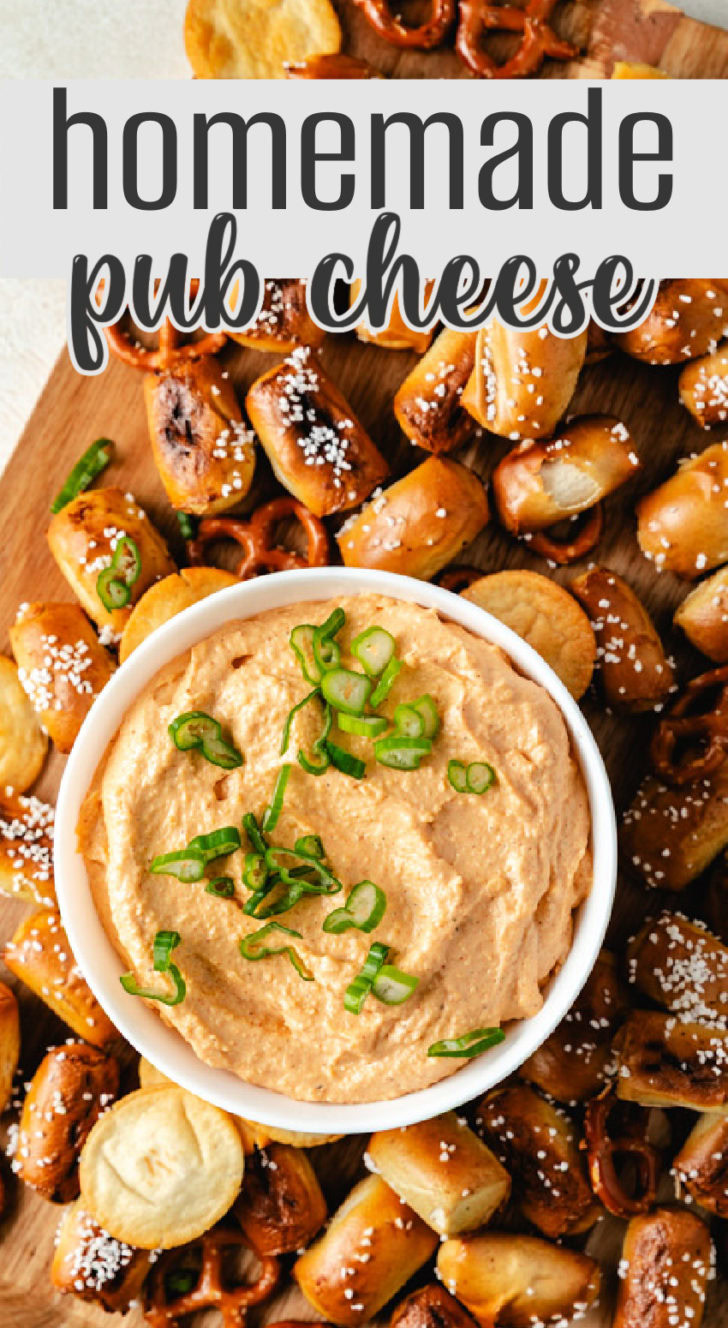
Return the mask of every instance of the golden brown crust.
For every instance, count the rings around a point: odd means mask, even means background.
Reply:
[[[234,1213],[249,1244],[263,1255],[280,1255],[294,1252],[310,1243],[326,1220],[327,1206],[313,1167],[303,1151],[284,1144],[273,1143],[258,1151],[246,1163],[242,1192],[235,1205]]]
[[[653,308],[640,325],[624,332],[614,334],[615,344],[628,354],[646,363],[659,365],[674,364],[699,357],[714,349],[728,324],[728,284],[722,280],[671,279],[661,282]]]
[[[51,602],[22,605],[15,623],[9,629],[11,645],[18,664],[18,675],[34,709],[58,750],[63,753],[70,751],[77,734],[95,698],[111,677],[115,667],[112,658],[100,642],[82,609],[76,604]]]
[[[620,840],[625,865],[650,886],[679,891],[701,874],[728,844],[728,764],[724,763],[716,772],[692,783],[675,788],[650,775],[643,781],[623,821]]]
[[[304,7],[295,0],[279,0],[271,5],[268,0],[188,0],[184,28],[185,49],[196,78],[238,79],[285,78],[285,64],[298,62],[318,54],[332,54],[339,51],[342,39],[341,29],[330,0],[306,0]]]
[[[368,62],[360,58],[342,53],[337,53],[330,55],[314,56],[302,61],[287,63],[285,67],[286,77],[290,79],[310,80],[331,79],[365,79],[383,77]]]
[[[445,328],[400,385],[394,399],[394,413],[403,431],[411,442],[433,453],[449,452],[465,443],[475,434],[477,426],[472,417],[462,406],[462,395],[473,368],[477,333]]]
[[[494,319],[477,333],[473,370],[462,397],[462,405],[480,424],[491,432],[513,440],[549,438],[571,402],[586,355],[587,331],[572,338],[560,338],[545,328],[526,330],[509,328]]]
[[[55,903],[53,862],[54,808],[33,796],[21,795],[17,796],[0,796],[0,893],[29,900],[39,905],[50,906]]]
[[[106,628],[117,634],[121,631],[131,612],[131,607],[151,584],[176,570],[164,540],[132,495],[112,487],[89,490],[80,494],[52,517],[48,532],[49,546],[58,566],[86,611],[99,628]],[[125,534],[136,543],[141,561],[141,572],[131,587],[131,598],[128,606],[110,611],[102,603],[97,590],[99,572],[109,565],[117,543]]]
[[[585,364],[590,365],[599,362],[614,352],[614,346],[609,333],[604,330],[593,318],[589,323],[587,329],[587,351]]]
[[[479,1105],[476,1115],[478,1128],[512,1178],[515,1198],[524,1216],[546,1236],[554,1238],[586,1231],[595,1223],[602,1211],[589,1187],[576,1125],[566,1114],[547,1101],[529,1085],[515,1080],[488,1094]]]
[[[117,1095],[119,1084],[119,1066],[115,1059],[84,1043],[70,1042],[50,1050],[42,1061],[32,1080],[24,1102],[20,1120],[14,1167],[21,1179],[50,1201],[65,1204],[79,1194],[78,1162],[82,1148],[95,1122]]]
[[[18,1065],[20,1050],[20,1026],[17,1000],[12,990],[4,983],[0,981],[0,1116],[11,1099],[14,1076]]]
[[[32,785],[40,773],[47,753],[48,739],[28,696],[19,679],[17,666],[14,661],[0,654],[0,788],[22,794]]]
[[[387,326],[375,332],[364,322],[357,325],[355,331],[357,338],[364,342],[375,344],[388,349],[405,349],[414,351],[421,355],[425,354],[432,339],[433,330],[420,331],[410,328],[403,320],[400,307],[399,296],[395,293]],[[362,283],[358,280],[353,282],[350,288],[350,307],[356,303],[359,297]],[[431,280],[425,283],[424,298],[428,300],[434,284]]]
[[[286,360],[252,383],[246,399],[248,413],[278,479],[290,493],[319,517],[350,509],[364,500],[388,476],[388,466],[338,388],[328,376],[309,347],[298,347]]]
[[[151,1264],[151,1252],[139,1250],[116,1240],[103,1231],[83,1208],[80,1200],[76,1200],[65,1209],[58,1230],[56,1246],[50,1271],[51,1283],[58,1292],[73,1295],[86,1302],[96,1303],[109,1312],[125,1313],[139,1297]]]
[[[147,374],[144,379],[144,394],[153,456],[170,504],[176,509],[199,515],[207,515],[226,511],[239,505],[250,489],[255,467],[255,435],[244,421],[233,385],[215,357],[205,356],[197,360],[184,362],[159,374]]]
[[[448,1240],[440,1248],[437,1259],[438,1271],[447,1289],[461,1301],[484,1328],[532,1328],[540,1321],[569,1319],[575,1311],[582,1311],[595,1302],[600,1290],[601,1276],[598,1264],[588,1256],[536,1237],[485,1232],[479,1235]]]
[[[336,537],[346,566],[370,567],[402,573],[427,580],[456,559],[464,547],[473,540],[488,521],[489,513],[486,492],[479,478],[466,467],[448,458],[432,456],[372,500],[342,528]]]
[[[705,1113],[699,1117],[673,1162],[673,1168],[679,1183],[683,1185],[694,1201],[720,1218],[728,1218],[728,1116],[712,1113]]]
[[[76,964],[57,911],[49,909],[37,912],[23,921],[5,947],[2,957],[8,968],[46,1003],[53,1012],[66,1022],[77,1035],[97,1048],[104,1048],[118,1039],[118,1032],[96,1000]]]
[[[685,366],[680,374],[679,381],[680,400],[699,425],[705,429],[728,420],[728,342],[717,349]]]
[[[238,344],[263,351],[288,353],[301,344],[317,349],[322,345],[326,335],[323,329],[314,323],[308,311],[306,296],[307,283],[304,279],[265,280],[261,310],[254,324],[242,331],[228,330],[228,336]]]
[[[519,1073],[560,1102],[574,1103],[588,1099],[600,1090],[608,1074],[613,1057],[612,1044],[613,1034],[627,1007],[627,998],[619,979],[615,957],[603,949],[577,1000],[556,1029],[522,1066]]]
[[[453,1296],[440,1285],[432,1282],[414,1291],[404,1298],[395,1309],[390,1320],[390,1328],[473,1328],[473,1321],[471,1317]]]
[[[674,666],[666,657],[660,638],[646,609],[628,584],[610,569],[594,566],[570,582],[570,589],[587,611],[597,640],[597,659],[600,679],[606,701],[610,706],[635,712],[661,707],[675,686]]]
[[[702,1321],[707,1282],[711,1274],[711,1242],[708,1230],[699,1217],[683,1209],[657,1208],[650,1214],[631,1219],[625,1235],[620,1266],[621,1279],[613,1328],[672,1328],[689,1323],[699,1328]]]
[[[156,629],[191,605],[222,589],[238,584],[238,578],[231,573],[214,567],[195,566],[186,568],[165,578],[149,588],[135,606],[123,632],[119,650],[119,658],[121,663]]]
[[[728,949],[700,923],[692,921],[680,914],[667,911],[657,918],[649,920],[628,946],[627,953],[630,980],[646,996],[685,1019],[689,1019],[712,1025],[728,1026]]]
[[[430,1226],[442,1236],[449,1236],[484,1225],[505,1202],[510,1192],[510,1177],[490,1150],[452,1111],[405,1128],[380,1131],[371,1136],[368,1151],[373,1166],[391,1188]]]
[[[690,592],[676,610],[673,619],[674,623],[681,628],[692,644],[705,655],[716,663],[728,663],[728,567],[723,567],[701,582]]]
[[[619,1069],[617,1091],[619,1098],[646,1106],[681,1107],[698,1111],[706,1110],[723,1111],[728,1107],[728,1032],[693,1022],[682,1022],[675,1016],[656,1011],[632,1011],[619,1034]]]
[[[344,1328],[351,1328],[375,1316],[433,1253],[438,1242],[436,1234],[377,1176],[369,1176],[355,1187],[333,1217],[323,1236],[300,1257],[293,1268],[294,1276],[307,1300],[321,1316]]]
[[[663,484],[640,500],[637,506],[638,540],[644,555],[652,561],[658,571],[667,570],[692,581],[704,572],[728,560],[728,443],[717,443],[710,446],[701,454],[685,460]]]

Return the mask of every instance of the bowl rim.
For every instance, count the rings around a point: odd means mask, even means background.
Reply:
[[[369,569],[326,567],[281,572],[228,587],[187,608],[152,633],[118,669],[93,704],[79,732],[63,774],[57,802],[55,838],[56,891],[63,925],[78,965],[97,1000],[120,1032],[152,1065],[184,1088],[229,1112],[274,1128],[317,1134],[347,1134],[408,1125],[453,1109],[484,1093],[511,1074],[539,1047],[563,1018],[583,986],[598,956],[611,913],[618,873],[616,823],[609,780],[596,741],[574,698],[543,658],[506,625],[469,600],[433,584],[397,574]],[[98,765],[130,705],[162,666],[227,623],[288,604],[373,592],[433,609],[505,651],[517,668],[547,690],[563,714],[584,779],[590,807],[594,872],[591,890],[576,912],[571,949],[557,974],[549,980],[543,1005],[534,1016],[514,1022],[502,1043],[431,1086],[395,1098],[349,1104],[306,1102],[246,1082],[230,1072],[205,1065],[186,1041],[143,1001],[129,999],[117,980],[124,967],[96,911],[84,863],[75,840],[80,807]]]

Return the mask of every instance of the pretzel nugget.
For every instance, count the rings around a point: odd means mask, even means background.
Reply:
[[[575,1312],[581,1313],[598,1299],[601,1282],[600,1268],[594,1258],[531,1236],[486,1232],[475,1236],[450,1239],[440,1246],[437,1258],[437,1269],[447,1289],[462,1302],[484,1328],[532,1328],[535,1323],[570,1319]]]
[[[342,38],[340,26],[330,0],[188,0],[184,26],[185,49],[195,77],[205,79],[266,79],[285,78],[285,64],[300,62],[314,55],[334,54],[340,50]]]
[[[302,1150],[275,1143],[255,1152],[246,1165],[243,1188],[233,1211],[248,1242],[255,1250],[264,1255],[279,1255],[293,1252],[308,1245],[326,1220],[327,1206],[313,1167]]]
[[[322,517],[357,506],[388,476],[388,466],[355,416],[345,398],[323,369],[309,347],[298,347],[284,362],[255,381],[248,392],[246,403],[249,416],[279,481],[317,516]]]
[[[681,1022],[676,1016],[654,1011],[632,1011],[620,1033],[617,1093],[621,1099],[655,1107],[682,1107],[696,1111],[711,1110],[725,1112],[728,1107],[728,1032],[695,1022]]]
[[[0,796],[0,893],[18,897],[47,907],[55,903],[53,862],[54,808],[33,796]]]
[[[0,787],[22,794],[32,785],[39,774],[46,756],[48,745],[47,735],[42,729],[30,700],[19,679],[17,665],[4,655],[0,655]]]
[[[390,1328],[473,1328],[473,1321],[461,1305],[440,1284],[432,1282],[412,1292],[401,1301],[394,1311],[390,1320]]]
[[[699,876],[728,844],[728,767],[725,763],[717,771],[691,784],[675,787],[651,776],[642,783],[623,821],[621,836],[621,847],[625,861],[651,887],[679,891]]]
[[[726,1028],[728,1024],[728,949],[700,923],[691,921],[680,914],[666,911],[656,919],[648,921],[629,945],[627,951],[630,981],[646,996],[670,1010],[684,1020],[691,1020]]]
[[[52,1285],[59,1292],[72,1295],[86,1302],[99,1304],[105,1311],[124,1313],[138,1300],[151,1265],[150,1252],[139,1250],[116,1240],[101,1228],[82,1207],[81,1201],[77,1199],[65,1209],[58,1230],[55,1250],[50,1272]]]
[[[694,1328],[701,1328],[707,1283],[714,1274],[711,1239],[706,1225],[695,1215],[682,1209],[659,1207],[649,1214],[632,1218],[625,1234],[619,1271],[621,1277],[613,1328],[674,1328],[689,1324]]]
[[[381,1131],[371,1136],[368,1154],[377,1172],[424,1221],[442,1236],[450,1236],[485,1225],[493,1214],[507,1199],[510,1192],[510,1177],[490,1150],[452,1111],[406,1128]]]
[[[558,1101],[575,1104],[591,1097],[600,1090],[608,1074],[613,1055],[612,1042],[614,1032],[627,1007],[626,995],[619,980],[615,958],[610,952],[602,949],[585,985],[576,1001],[554,1032],[521,1067],[519,1073]]]
[[[16,623],[9,628],[10,641],[18,666],[18,677],[35,711],[58,751],[64,754],[70,750],[83,721],[97,696],[114,672],[114,662],[100,641],[79,605],[54,602],[37,602],[20,606]]]
[[[640,501],[637,506],[638,527],[637,536],[643,554],[653,562],[658,571],[671,571],[689,580],[694,580],[705,571],[728,561],[728,444],[717,443],[708,447],[702,454],[689,458],[680,464],[674,475]]]
[[[10,971],[40,997],[77,1035],[101,1050],[119,1037],[117,1031],[93,995],[75,962],[58,913],[50,908],[33,914],[22,922],[6,946],[2,957]]]
[[[714,350],[728,327],[728,283],[722,280],[672,280],[661,281],[653,308],[640,325],[612,336],[616,345],[632,357],[652,365],[666,365],[694,359]]]
[[[690,592],[675,611],[673,622],[680,627],[694,647],[716,663],[728,663],[728,567],[723,567],[701,582]]]
[[[477,333],[445,328],[402,383],[394,397],[394,413],[403,431],[412,443],[434,453],[449,452],[467,442],[476,432],[476,423],[462,405],[463,391],[473,369]]]
[[[157,582],[149,588],[135,606],[123,630],[119,651],[119,658],[122,663],[151,633],[182,611],[219,590],[238,584],[238,578],[231,573],[214,567],[196,566],[184,569]]]
[[[379,330],[372,330],[366,320],[356,326],[355,331],[357,338],[361,341],[374,344],[390,350],[412,350],[423,356],[431,343],[433,333],[432,329],[425,331],[413,329],[406,324],[402,316],[398,292],[395,293],[387,324]],[[355,280],[350,287],[350,307],[354,306],[358,300],[362,284],[360,280]],[[424,299],[427,304],[434,282],[426,281],[424,291]]]
[[[81,1153],[80,1180],[83,1204],[95,1220],[116,1239],[144,1249],[168,1248],[184,1244],[208,1231],[228,1210],[239,1192],[245,1163],[240,1137],[229,1115],[176,1086],[162,1085],[138,1090],[122,1098],[96,1122]]]
[[[92,1046],[73,1042],[51,1049],[42,1061],[32,1080],[23,1105],[20,1121],[14,1169],[23,1181],[51,1202],[66,1203],[78,1196],[78,1158],[92,1127],[116,1096],[119,1085],[119,1067],[117,1061]]]
[[[728,1116],[709,1112],[701,1115],[673,1161],[673,1170],[678,1180],[695,1202],[720,1218],[728,1218]]]
[[[538,652],[554,670],[573,696],[578,699],[585,693],[591,680],[597,648],[594,633],[587,617],[571,595],[560,585],[537,573],[525,570],[506,570],[480,578],[462,592],[463,598],[470,600],[505,623]]]
[[[372,1175],[358,1183],[332,1218],[323,1236],[296,1261],[293,1272],[303,1294],[318,1314],[343,1328],[351,1328],[374,1317],[419,1268],[431,1257],[438,1242],[437,1235],[378,1176]]]
[[[405,574],[427,580],[458,557],[463,548],[472,541],[488,522],[489,512],[486,492],[479,478],[465,466],[448,458],[432,456],[370,501],[359,514],[347,521],[336,536],[345,565],[376,568]]]
[[[240,345],[263,351],[287,353],[302,345],[310,346],[315,349],[322,345],[326,334],[312,319],[308,311],[306,296],[307,284],[304,279],[265,280],[261,309],[254,323],[240,331],[229,330],[228,335]],[[286,77],[292,77],[291,72],[287,68]],[[344,58],[336,55],[336,60]]]
[[[707,429],[728,419],[728,344],[724,343],[721,347],[685,366],[679,376],[679,393],[681,402],[701,427]]]
[[[145,375],[144,394],[153,456],[168,498],[173,508],[199,515],[215,514],[239,505],[251,486],[255,464],[255,434],[245,423],[232,383],[215,358],[206,356],[197,360],[185,362],[163,373]]]
[[[20,1026],[17,1000],[12,990],[4,983],[0,981],[0,1116],[3,1112],[11,1099],[14,1076],[18,1065],[20,1049]]]
[[[585,362],[587,343],[587,331],[573,338],[559,338],[545,327],[531,330],[513,329],[493,320],[477,332],[473,370],[461,399],[461,404],[480,424],[491,432],[512,440],[548,438],[554,433],[574,394],[579,374]]]
[[[476,1115],[477,1126],[513,1180],[515,1198],[525,1218],[547,1236],[553,1238],[580,1233],[589,1229],[601,1214],[600,1204],[596,1203],[588,1182],[574,1122],[527,1084],[514,1081],[488,1094],[479,1105]]]
[[[597,662],[602,689],[608,705],[631,712],[638,712],[661,707],[675,686],[673,665],[666,657],[660,638],[648,613],[630,586],[614,572],[602,567],[592,567],[570,583],[570,589],[587,611],[597,640]]]

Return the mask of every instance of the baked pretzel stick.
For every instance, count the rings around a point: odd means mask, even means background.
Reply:
[[[673,1169],[678,1180],[695,1202],[720,1218],[728,1218],[728,1116],[709,1112],[700,1116],[673,1161]]]
[[[728,1032],[696,1022],[682,1022],[674,1015],[652,1010],[637,1010],[630,1013],[618,1037],[619,1069],[617,1080],[617,1094],[620,1099],[649,1107],[680,1107],[695,1111],[711,1110],[724,1112],[728,1106]]]
[[[430,17],[423,23],[416,27],[409,27],[392,14],[392,7],[389,0],[354,0],[355,5],[361,10],[369,23],[378,34],[393,45],[403,48],[431,49],[441,43],[455,18],[455,0],[430,0]]]
[[[434,453],[450,452],[466,442],[477,432],[474,418],[462,407],[462,395],[473,370],[477,333],[445,328],[400,385],[394,399],[394,413],[403,431],[412,443]]]
[[[700,454],[684,460],[674,474],[637,504],[638,529],[637,536],[643,554],[653,562],[657,571],[671,571],[687,580],[695,580],[704,572],[728,561],[728,443],[714,443]]]
[[[613,1057],[612,1042],[615,1031],[628,1007],[627,995],[620,981],[615,958],[609,951],[602,950],[579,996],[557,1028],[521,1067],[520,1074],[559,1102],[575,1104],[591,1097],[601,1090],[609,1074]]]
[[[686,1018],[721,1027],[728,1025],[728,949],[699,922],[690,920],[681,914],[665,911],[657,919],[650,919],[629,944],[627,951],[629,979],[647,997],[672,1011],[682,1019]]]
[[[639,326],[612,335],[615,345],[632,356],[647,363],[659,365],[671,364],[693,359],[713,351],[728,327],[728,282],[721,280],[670,279],[660,283],[655,302],[650,312]]]
[[[272,1143],[254,1153],[246,1162],[242,1192],[234,1207],[234,1214],[249,1244],[259,1253],[274,1256],[294,1252],[308,1245],[320,1230],[327,1217],[327,1206],[314,1170],[304,1151],[284,1144]]]
[[[461,404],[482,426],[491,432],[513,440],[547,438],[552,435],[572,399],[586,355],[587,331],[573,338],[559,338],[545,326],[535,329],[510,328],[494,319],[477,331],[473,370],[462,395]]]
[[[707,429],[728,419],[728,343],[725,343],[716,350],[691,362],[680,372],[679,385],[680,400],[700,426]]]
[[[0,1114],[4,1112],[12,1096],[13,1082],[18,1065],[20,1050],[20,1024],[17,999],[11,988],[0,981]]]
[[[104,1049],[119,1038],[118,1032],[94,997],[75,961],[58,912],[45,908],[24,920],[5,947],[2,957],[9,970],[23,982],[59,1017],[66,1022],[76,1035],[97,1048]]]
[[[484,78],[508,78],[525,77],[536,73],[546,57],[559,60],[570,60],[578,54],[578,47],[558,37],[548,22],[558,0],[531,0],[522,8],[506,4],[488,3],[484,0],[460,0],[455,49],[460,58],[476,76]],[[497,30],[523,34],[521,42],[511,58],[499,65],[485,50],[483,40],[484,35]]]
[[[84,1301],[99,1304],[105,1311],[124,1313],[139,1299],[154,1256],[152,1252],[139,1250],[116,1240],[103,1230],[83,1208],[80,1200],[76,1200],[65,1209],[58,1230],[56,1246],[50,1272],[52,1286],[59,1292],[72,1295]]]
[[[56,901],[53,866],[54,808],[33,795],[0,794],[0,893],[15,896],[46,907],[52,907]]]
[[[395,1309],[390,1320],[390,1328],[473,1328],[473,1321],[470,1316],[453,1296],[437,1283],[429,1283],[406,1296]]]
[[[633,1218],[626,1231],[620,1263],[621,1276],[613,1328],[676,1328],[687,1324],[700,1328],[703,1316],[707,1284],[714,1271],[710,1234],[705,1224],[698,1216],[683,1209],[659,1207],[651,1213]]]
[[[422,355],[426,352],[433,335],[433,330],[419,331],[408,326],[402,317],[398,292],[395,293],[387,325],[377,330],[372,330],[366,321],[359,323],[355,329],[356,335],[359,340],[394,350],[405,349],[412,350]],[[355,305],[360,293],[362,282],[358,280],[353,282],[350,288],[350,307]],[[425,281],[424,298],[428,301],[434,282]]]
[[[80,606],[75,603],[31,603],[22,606],[15,622],[9,630],[11,644],[18,666],[20,680],[36,712],[58,751],[65,754],[69,751],[93,702],[113,674],[115,666],[110,654],[102,645]]]
[[[728,844],[728,763],[724,763],[713,774],[695,782],[677,787],[651,776],[642,783],[623,821],[621,843],[625,864],[650,887],[679,891],[699,876]]]
[[[587,611],[597,640],[597,665],[605,699],[610,706],[634,712],[662,707],[669,694],[675,689],[673,664],[667,659],[659,636],[646,609],[628,584],[608,568],[594,566],[573,580],[568,587]]]
[[[694,647],[716,663],[728,663],[728,567],[723,567],[697,585],[686,597],[674,613],[673,622],[680,627]]]
[[[239,344],[254,349],[282,353],[292,352],[298,345],[307,345],[316,348],[322,346],[326,333],[312,319],[308,311],[306,296],[307,282],[299,279],[267,279],[264,284],[263,299],[260,311],[254,323],[240,331],[229,331],[228,336]],[[340,56],[332,56],[332,60],[345,59]]]
[[[569,1321],[578,1308],[580,1314],[597,1300],[601,1285],[601,1272],[595,1260],[581,1253],[533,1236],[485,1231],[476,1235],[450,1239],[439,1247],[436,1267],[448,1291],[464,1304],[483,1328],[533,1328],[536,1324]]]

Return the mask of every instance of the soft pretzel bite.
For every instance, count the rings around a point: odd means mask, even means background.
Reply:
[[[398,293],[395,293],[388,322],[384,327],[374,332],[366,322],[359,323],[355,329],[356,336],[361,341],[378,345],[391,350],[406,349],[424,355],[430,344],[433,333],[432,329],[425,331],[416,330],[409,327],[402,317]],[[350,307],[356,304],[361,290],[361,280],[355,280],[350,287]],[[434,282],[426,281],[424,289],[425,303],[429,298]]]
[[[20,1051],[20,1026],[17,1000],[12,990],[4,983],[0,981],[0,1114],[1,1116],[11,1098],[14,1075],[17,1069]]]
[[[699,1328],[702,1321],[707,1282],[714,1275],[711,1239],[707,1226],[698,1216],[683,1209],[659,1207],[649,1214],[632,1218],[625,1233],[620,1264],[620,1282],[613,1328],[682,1328],[686,1324]]]
[[[306,295],[307,281],[299,279],[269,279],[264,282],[263,299],[261,309],[254,323],[240,331],[227,329],[229,337],[241,345],[254,349],[286,354],[302,344],[316,349],[322,345],[326,335],[324,330],[314,323],[308,311]],[[286,77],[292,77],[287,70]]]
[[[494,319],[478,331],[474,355],[474,367],[461,399],[461,405],[484,427],[492,433],[514,440],[547,438],[553,435],[574,394],[578,378],[585,361],[587,346],[587,331],[572,338],[559,338],[545,327],[527,330],[511,328]]]
[[[96,1120],[117,1095],[119,1084],[119,1067],[117,1061],[94,1047],[81,1042],[69,1042],[50,1050],[41,1062],[26,1094],[20,1119],[14,1169],[23,1181],[51,1202],[66,1203],[78,1196],[78,1160],[84,1144]]]
[[[472,541],[488,522],[489,510],[485,488],[475,473],[453,459],[432,456],[370,501],[360,513],[349,519],[336,536],[345,565],[375,568],[401,573],[427,580],[458,557],[463,548]]]
[[[249,1158],[246,1164],[243,1188],[234,1208],[234,1213],[249,1244],[263,1255],[280,1255],[294,1252],[308,1245],[326,1220],[327,1206],[317,1177],[304,1151],[287,1145],[272,1143]]]
[[[134,607],[123,631],[119,649],[119,658],[122,663],[152,632],[191,605],[222,589],[238,584],[238,578],[231,573],[214,567],[195,566],[181,569],[179,573],[174,573],[151,586]]]
[[[2,957],[9,970],[30,988],[80,1037],[101,1050],[118,1039],[118,1032],[96,1000],[76,964],[58,913],[50,908],[34,914],[23,921],[5,947]]]
[[[685,1019],[723,1027],[728,1026],[728,949],[699,922],[691,921],[682,914],[665,911],[658,918],[649,920],[627,946],[629,979],[647,997]]]
[[[55,892],[53,866],[54,808],[33,796],[25,795],[0,796],[0,893],[25,899],[40,905],[49,906],[55,904]]]
[[[597,647],[593,631],[588,619],[573,597],[563,587],[538,573],[526,570],[512,569],[491,574],[478,579],[461,592],[463,597],[472,601],[501,620],[532,646],[551,666],[577,701],[586,691],[591,680]]]
[[[44,762],[48,745],[47,735],[41,727],[36,713],[19,679],[17,665],[4,655],[0,655],[0,788],[11,789],[16,793],[22,794],[32,785],[39,774]]]
[[[615,344],[632,357],[653,365],[667,365],[697,358],[714,349],[728,326],[728,283],[722,280],[669,279],[661,282],[653,308],[640,325],[613,335]]]
[[[83,721],[97,696],[113,674],[115,666],[111,656],[101,643],[82,609],[76,603],[36,602],[21,606],[15,623],[9,629],[10,642],[18,665],[18,677],[35,711],[58,751],[65,754],[70,750]]]
[[[553,1238],[580,1233],[589,1229],[601,1215],[601,1207],[595,1200],[589,1185],[574,1122],[527,1084],[514,1080],[489,1093],[479,1104],[476,1115],[477,1126],[513,1180],[514,1196],[525,1218],[544,1235]]]
[[[476,338],[476,332],[455,330],[445,327],[401,384],[394,397],[394,413],[403,431],[412,443],[434,453],[449,452],[468,441],[474,434],[477,426],[471,415],[462,406],[462,395],[473,368]]]
[[[453,1296],[438,1283],[432,1282],[408,1294],[396,1307],[390,1319],[390,1328],[473,1328],[473,1321],[471,1317]]]
[[[521,1067],[520,1074],[560,1102],[575,1103],[590,1098],[602,1088],[613,1059],[612,1041],[615,1030],[627,1007],[627,998],[619,979],[615,957],[608,951],[602,950],[577,1000],[555,1030]]]
[[[51,551],[67,581],[96,626],[119,633],[131,614],[131,607],[151,584],[177,570],[164,540],[132,495],[117,488],[100,488],[83,492],[52,517],[48,532],[48,540]],[[103,603],[96,588],[100,573],[110,565],[117,545],[125,537],[133,540],[137,547],[141,564],[140,573],[130,586],[130,600],[126,607],[108,610]]]
[[[593,566],[570,582],[570,589],[588,612],[597,643],[597,666],[605,699],[610,706],[632,712],[660,708],[675,686],[674,667],[665,654],[660,638],[646,609],[628,584],[608,568]]]
[[[437,1234],[377,1176],[373,1174],[357,1184],[332,1218],[323,1236],[296,1261],[293,1272],[300,1289],[318,1314],[343,1328],[349,1328],[373,1318],[434,1252],[438,1242]]]
[[[485,1225],[494,1213],[508,1198],[510,1191],[510,1177],[490,1150],[476,1134],[452,1111],[405,1128],[380,1131],[372,1135],[367,1153],[377,1172],[424,1221],[442,1236],[450,1236]]]
[[[728,663],[728,567],[722,567],[692,589],[675,611],[673,622],[680,627],[694,647],[716,663]]]
[[[700,1115],[673,1162],[673,1171],[678,1181],[687,1191],[694,1201],[718,1217],[728,1219],[728,1116],[710,1112]]]
[[[437,1270],[446,1288],[464,1304],[483,1328],[533,1328],[534,1324],[568,1320],[576,1312],[582,1312],[597,1300],[601,1283],[599,1265],[590,1257],[540,1238],[522,1235],[485,1232],[477,1235],[451,1239],[441,1244],[437,1258]]]
[[[624,818],[621,833],[621,846],[625,861],[649,886],[679,891],[700,875],[728,844],[728,762],[717,770],[694,783],[675,787],[649,775],[641,784]]]
[[[618,1036],[619,1068],[617,1082],[617,1097],[645,1106],[680,1107],[697,1111],[712,1110],[724,1113],[728,1110],[728,1032],[696,1022],[683,1022],[675,1016],[658,1011],[637,1010],[630,1013]]]
[[[272,79],[285,77],[285,65],[305,60],[311,56],[337,53],[341,48],[342,34],[336,14],[329,0],[188,0],[184,25],[185,49],[195,77],[205,79]]]
[[[176,509],[199,515],[220,513],[238,506],[251,487],[255,465],[255,436],[244,420],[233,385],[215,357],[205,356],[197,360],[184,362],[161,373],[144,375],[144,393],[152,451],[159,475],[171,505]]]
[[[641,499],[636,508],[638,520],[637,536],[643,554],[652,561],[658,571],[667,570],[693,581],[705,571],[728,561],[728,443],[711,444],[702,454],[690,457],[681,463],[675,473],[656,489]]]
[[[682,369],[679,379],[679,393],[681,402],[700,426],[707,429],[728,419],[728,343],[724,343],[720,347],[706,355],[694,360]]]
[[[246,405],[250,419],[267,454],[277,478],[289,492],[319,517],[350,509],[365,499],[388,476],[388,466],[338,388],[328,376],[309,347],[297,347],[285,361],[256,380],[247,393]]]
[[[125,1313],[139,1298],[152,1261],[151,1252],[137,1249],[116,1240],[103,1230],[83,1208],[79,1198],[65,1208],[59,1225],[50,1273],[52,1286],[61,1293],[73,1295],[86,1302],[96,1303],[109,1312]]]

